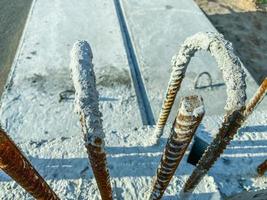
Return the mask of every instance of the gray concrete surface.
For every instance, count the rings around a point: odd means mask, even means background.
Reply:
[[[16,62],[9,86],[9,91],[4,94],[1,102],[0,115],[1,123],[16,140],[43,139],[75,135],[80,132],[79,121],[78,117],[73,110],[73,103],[74,91],[72,82],[70,78],[70,71],[69,67],[70,59],[70,51],[73,45],[76,40],[86,40],[90,43],[94,56],[93,61],[98,83],[98,89],[100,93],[101,109],[103,112],[104,127],[110,132],[118,129],[139,127],[142,123],[134,89],[132,85],[127,58],[123,43],[113,2],[106,0],[99,2],[83,0],[77,2],[73,1],[56,0],[52,2],[44,0],[34,1],[33,11],[29,19],[28,25]]]
[[[178,52],[179,47],[188,36],[191,36],[200,31],[204,32],[209,31],[214,32],[216,30],[208,20],[193,0],[182,0],[178,1],[174,0],[155,1],[137,0],[121,0],[126,21],[131,37],[138,63],[155,119],[157,119],[168,83],[171,71],[171,58]],[[200,52],[194,57],[189,65],[187,72],[172,113],[172,120],[177,111],[179,97],[192,94],[199,94],[203,96],[206,110],[206,115],[223,114],[226,98],[225,85],[223,85],[222,75],[217,66],[214,59],[206,52]],[[211,74],[214,86],[213,89],[193,89],[194,81],[197,75],[203,71],[207,71]],[[247,85],[248,85],[247,92],[249,98],[256,91],[257,85],[248,72]],[[207,84],[206,77],[202,76],[203,85]],[[267,107],[265,102],[266,109]]]
[[[170,60],[186,37],[201,31],[216,31],[192,0],[165,0],[161,1],[129,0],[120,0],[128,32],[131,45],[127,41],[118,11],[113,1],[108,0],[96,1],[81,0],[77,1],[53,0],[39,0],[34,2],[34,9],[30,16],[21,47],[18,51],[18,56],[13,67],[13,74],[1,101],[0,110],[0,121],[3,126],[26,153],[40,169],[41,173],[48,179],[57,192],[68,199],[82,199],[88,197],[99,199],[96,185],[88,167],[86,155],[82,142],[79,120],[77,115],[73,111],[73,102],[74,92],[69,69],[69,53],[75,40],[85,39],[90,42],[94,56],[93,62],[96,71],[97,87],[100,93],[100,108],[103,113],[103,118],[111,171],[116,183],[114,189],[121,199],[141,199],[147,192],[161,155],[162,150],[169,132],[165,132],[159,146],[153,146],[153,129],[148,130],[143,126],[142,115],[142,107],[138,102],[138,95],[147,95],[147,101],[153,112],[154,117],[157,118],[165,93],[170,73]],[[203,95],[207,110],[207,115],[216,114],[223,114],[223,110],[225,98],[225,86],[218,86],[213,91],[208,89],[195,91],[192,89],[195,76],[202,71],[209,71],[213,78],[214,84],[222,84],[222,78],[213,59],[205,53],[199,53],[192,61],[188,69],[187,76],[180,96],[193,93],[198,93]],[[228,179],[215,180],[223,185],[227,190],[239,188],[238,177],[233,176],[232,172],[242,177],[252,171],[250,165],[242,171],[237,169],[239,162],[248,163],[252,156],[260,155],[265,158],[265,148],[260,152],[245,152],[241,158],[237,157],[231,165],[225,164],[225,159],[220,159],[217,163],[217,169],[232,167],[232,171],[221,170],[233,179],[228,183]],[[247,141],[252,147],[254,139],[261,136],[258,146],[264,146],[266,127],[262,125],[267,120],[264,111],[253,118],[250,124],[260,123],[253,128],[253,141],[250,131],[236,143]],[[183,160],[187,166],[181,167],[181,175],[175,177],[166,194],[166,199],[172,199],[177,197],[178,191],[192,170]],[[194,199],[208,199],[213,193],[218,194],[218,185],[211,176],[206,177]],[[5,180],[1,182],[0,193],[4,196],[11,188],[14,193],[9,193],[9,199],[16,195],[20,199],[26,198],[24,191],[4,175]],[[220,116],[207,116],[199,130],[210,133],[217,130],[221,120]],[[248,76],[249,96],[256,90],[256,83]],[[228,158],[233,154],[239,156],[238,151],[228,151]],[[143,86],[134,82],[141,79]],[[219,174],[219,178],[227,175]],[[146,93],[138,91],[144,89]],[[235,188],[231,184],[235,181]]]

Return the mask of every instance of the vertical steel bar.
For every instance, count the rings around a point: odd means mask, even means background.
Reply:
[[[29,193],[35,198],[39,200],[60,200],[54,192],[40,175],[34,168],[19,149],[15,144],[1,128],[0,131],[0,168],[6,173],[20,185]]]
[[[74,85],[75,91],[75,108],[80,117],[81,125],[85,143],[89,159],[100,193],[102,200],[112,200],[112,190],[110,182],[109,172],[108,172],[106,155],[104,147],[104,139],[105,135],[103,130],[102,121],[102,114],[99,110],[99,95],[96,87],[95,76],[92,61],[93,55],[91,51],[90,45],[85,41],[79,41],[75,43],[71,52],[71,61],[70,66],[71,70],[71,74]]]
[[[219,132],[216,137],[205,152],[199,161],[195,169],[190,176],[185,184],[182,192],[181,197],[185,198],[191,195],[192,192],[215,162],[220,156],[223,152],[227,145],[228,145],[244,122],[256,107],[263,99],[267,91],[267,79],[265,79],[253,97],[249,102],[245,108],[237,110],[225,117]]]
[[[204,115],[204,107],[202,98],[199,96],[189,96],[182,99],[177,116],[175,120],[169,137],[159,165],[153,186],[152,192],[150,196],[150,200],[156,200],[161,199],[179,164],[182,159],[185,152],[192,138]]]

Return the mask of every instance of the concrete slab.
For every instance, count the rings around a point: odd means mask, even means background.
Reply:
[[[267,185],[267,176],[258,177],[256,170],[257,166],[266,159],[267,153],[266,135],[267,113],[263,112],[256,112],[255,115],[250,116],[245,126],[239,132],[231,144],[198,186],[192,196],[192,200],[217,200],[234,195],[247,190],[254,191],[266,189]],[[118,200],[137,200],[147,199],[158,164],[170,130],[171,126],[167,125],[166,130],[158,146],[150,146],[149,142],[154,130],[153,128],[139,128],[133,131],[119,131],[106,135],[106,149],[108,157],[108,161],[114,194]],[[89,165],[82,137],[77,135],[69,137],[60,137],[56,139],[42,140],[33,140],[22,142],[18,144],[22,150],[59,196],[63,199],[92,199],[96,200],[100,198],[98,192],[96,183],[93,177],[92,171]],[[188,158],[188,150],[165,193],[163,200],[179,199],[178,195],[184,183],[191,173],[194,167],[186,162]],[[32,199],[28,194],[5,174],[0,171],[0,199]],[[223,116],[207,116],[203,122],[206,126],[201,125],[198,129],[197,135],[205,132],[210,137],[218,128]]]
[[[88,160],[84,146],[82,137],[78,136],[64,137],[51,140],[34,140],[18,144],[34,165],[61,199],[80,200],[88,199],[93,200],[101,200],[91,168],[88,163]],[[160,145],[152,147],[144,147],[145,143],[150,139],[153,129],[139,129],[135,131],[125,132],[118,132],[111,135],[107,135],[107,145],[106,149],[108,153],[108,163],[114,195],[116,200],[141,200],[148,199],[153,179],[161,156],[162,150],[165,147],[166,135]],[[174,176],[167,190],[163,199],[168,200],[172,200],[176,199],[186,179],[194,168],[186,162],[186,156],[181,163],[181,167]],[[0,172],[0,199],[14,199],[27,200],[32,199],[26,192],[6,175]],[[212,176],[206,176],[194,194],[192,200],[205,200],[209,199],[220,200],[220,194]],[[120,137],[124,135],[128,135],[123,139]]]
[[[173,0],[153,1],[141,0],[121,0],[123,11],[132,41],[139,66],[155,119],[157,119],[164,98],[171,72],[171,59],[178,51],[180,46],[187,37],[191,36],[200,31],[205,32],[210,31],[215,33],[216,30],[198,7],[193,0],[183,0],[179,1]],[[179,97],[191,94],[199,94],[203,96],[206,109],[206,115],[220,114],[225,113],[223,109],[226,101],[225,85],[222,85],[223,82],[221,74],[213,58],[207,52],[200,52],[194,57],[189,65],[186,75],[172,113],[171,122],[177,110]],[[212,90],[208,89],[194,89],[194,81],[197,75],[205,71],[209,72],[212,76],[213,84],[216,85]],[[247,91],[249,98],[256,91],[257,85],[248,73],[247,84],[248,86]],[[202,83],[204,86],[207,82],[204,75],[202,78]],[[267,108],[267,104],[265,101],[261,108]]]
[[[34,2],[33,11],[29,19],[28,23],[18,56],[14,63],[13,70],[8,88],[1,101],[0,115],[1,123],[16,141],[34,139],[45,139],[66,136],[70,136],[80,134],[80,127],[78,117],[73,111],[73,100],[74,94],[69,67],[70,58],[69,54],[73,44],[77,40],[83,39],[88,41],[91,45],[94,56],[93,61],[96,73],[98,89],[100,93],[101,109],[104,115],[104,126],[108,133],[117,129],[133,128],[141,125],[141,118],[133,86],[132,86],[128,63],[123,43],[113,2],[106,0],[100,2],[83,0],[79,1],[73,1],[55,0],[51,1],[39,0]]]
[[[77,115],[73,113],[73,88],[69,73],[69,53],[73,43],[78,39],[84,39],[90,42],[93,50],[98,89],[100,93],[101,109],[104,115],[103,119],[106,132],[106,147],[108,154],[108,163],[115,195],[119,199],[145,199],[149,194],[150,186],[170,129],[169,124],[158,146],[150,146],[153,142],[153,128],[142,127],[142,122],[136,96],[137,92],[130,75],[129,56],[126,50],[125,42],[113,2],[108,0],[98,1],[81,0],[77,1],[51,0],[52,1],[37,0],[34,5],[24,37],[15,62],[8,87],[2,99],[0,110],[0,121],[30,159],[34,165],[60,197],[64,199],[99,199],[97,187],[89,166],[81,135],[79,120]],[[187,37],[199,31],[215,31],[203,14],[191,0],[182,0],[178,2],[174,0],[152,1],[123,0],[122,3],[131,41],[134,41],[132,50],[136,55],[142,78],[155,118],[160,109],[170,74],[170,60],[176,51],[179,44]],[[259,179],[250,178],[255,165],[266,157],[266,113],[262,112],[251,116],[246,128],[241,131],[237,139],[223,157],[216,164],[210,174],[205,177],[193,195],[193,199],[220,199],[220,191],[227,195],[244,190],[249,186],[256,190]],[[221,83],[222,79],[211,57],[206,57],[205,53],[200,53],[192,62],[183,85],[186,85],[181,95],[195,93],[191,88],[194,77],[204,69],[212,74],[215,83]],[[177,199],[177,195],[193,168],[186,161],[186,155],[166,192],[164,200]],[[31,199],[24,191],[4,174],[0,172],[0,199]],[[211,114],[223,113],[224,86],[212,91],[208,90],[197,91],[203,95],[206,102],[207,112]],[[216,133],[222,117],[209,115],[204,120],[198,131],[199,135],[204,134],[210,138]],[[249,84],[254,85],[249,91],[254,93],[255,86],[253,80],[248,78]],[[240,187],[240,178],[244,177],[249,180],[242,183]],[[258,187],[265,187],[266,179]],[[245,168],[239,170],[241,163]]]

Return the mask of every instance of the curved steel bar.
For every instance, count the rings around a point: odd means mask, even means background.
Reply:
[[[227,99],[225,109],[227,113],[240,109],[245,106],[246,96],[246,92],[245,73],[242,67],[242,65],[238,57],[234,55],[231,43],[225,40],[221,34],[215,33],[198,33],[193,36],[186,39],[179,52],[172,60],[172,71],[170,80],[168,86],[165,99],[161,109],[159,117],[156,126],[155,133],[158,139],[162,136],[164,127],[166,123],[177,93],[179,90],[186,71],[188,65],[191,59],[197,51],[201,50],[205,50],[211,53],[217,62],[218,66],[222,73],[226,86]]]

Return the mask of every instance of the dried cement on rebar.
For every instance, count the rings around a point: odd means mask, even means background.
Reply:
[[[187,67],[191,59],[197,51],[201,50],[205,50],[210,52],[217,62],[218,66],[221,71],[226,85],[227,99],[225,107],[225,110],[230,111],[241,108],[245,105],[246,97],[246,85],[245,81],[246,75],[242,67],[242,64],[240,60],[233,52],[233,48],[231,43],[225,40],[221,34],[208,32],[209,33],[204,33],[200,32],[191,37],[187,38],[181,48],[178,54],[172,58],[172,63],[173,70],[171,76],[170,85],[173,79],[178,75],[184,77]]]
[[[93,56],[90,46],[86,41],[79,41],[75,43],[71,52],[71,61],[70,66],[71,70],[71,74],[74,85],[75,91],[75,111],[84,117],[85,128],[87,133],[87,137],[86,139],[88,143],[93,143],[95,138],[99,138],[103,139],[105,135],[102,126],[102,114],[99,110],[99,95],[96,89],[95,76],[93,69],[93,65],[91,61]]]
[[[168,118],[170,111],[175,99],[176,94],[179,90],[183,79],[185,75],[186,71],[191,59],[197,51],[201,50],[205,50],[211,53],[217,62],[218,66],[222,73],[223,78],[226,85],[227,100],[225,107],[226,113],[239,109],[245,106],[246,96],[246,84],[245,80],[246,76],[241,62],[237,56],[233,52],[232,44],[224,39],[222,35],[217,33],[210,33],[212,32],[204,33],[200,32],[186,39],[177,55],[172,58],[172,70],[171,77],[169,82],[165,100],[164,101],[157,124],[155,134],[158,139],[162,136],[164,126]]]

